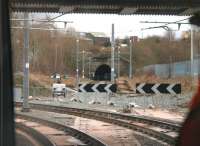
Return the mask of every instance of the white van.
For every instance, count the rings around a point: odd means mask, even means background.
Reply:
[[[62,96],[66,97],[66,85],[64,84],[57,83],[53,83],[52,88],[52,95],[53,97],[58,96]]]

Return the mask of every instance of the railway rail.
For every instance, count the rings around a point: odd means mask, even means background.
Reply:
[[[169,145],[174,145],[176,140],[177,135],[181,125],[173,123],[156,119],[147,117],[137,116],[133,116],[111,112],[87,109],[75,108],[70,107],[56,106],[44,104],[40,104],[30,103],[31,108],[33,109],[45,111],[49,111],[59,113],[69,114],[77,116],[82,117],[93,119],[110,123],[125,127],[144,134],[150,137],[157,139],[157,140]],[[16,106],[22,106],[22,103],[17,102],[19,103],[15,103]]]
[[[85,145],[92,146],[105,146],[107,145],[103,143],[97,139],[79,130],[75,129],[71,127],[65,126],[57,123],[42,119],[43,118],[38,118],[31,116],[25,115],[18,113],[16,113],[16,121],[19,121],[17,122],[16,123],[16,127],[17,129],[21,129],[30,135],[35,139],[35,143],[40,143],[40,145],[37,144],[37,146],[60,146],[63,144],[57,144],[56,141],[51,140],[48,138],[48,134],[43,134],[39,132],[30,126],[26,126],[22,123],[27,122],[34,122],[35,124],[31,125],[34,127],[37,122],[37,127],[39,127],[38,125],[42,126],[44,130],[44,126],[52,128],[56,130],[58,130],[60,131],[55,134],[61,136],[69,135],[81,141],[75,145],[82,145],[87,146]],[[34,146],[36,145],[34,144],[33,144]],[[23,122],[18,122],[21,121]]]
[[[38,131],[32,128],[27,126],[20,122],[16,122],[15,127],[16,127],[16,131],[15,129],[17,136],[17,138],[20,138],[18,139],[17,140],[17,146],[27,145],[32,146],[38,145],[36,146],[55,146],[49,138],[42,134]]]

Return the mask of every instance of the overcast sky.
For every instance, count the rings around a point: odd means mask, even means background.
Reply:
[[[68,27],[73,27],[77,30],[75,31],[88,32],[104,32],[107,36],[111,36],[111,26],[113,22],[115,25],[115,37],[135,36],[139,36],[140,38],[148,36],[157,35],[163,35],[167,32],[164,29],[160,28],[142,31],[140,30],[143,28],[158,26],[163,25],[161,24],[148,24],[140,23],[140,21],[155,21],[174,22],[179,20],[183,20],[189,17],[181,16],[164,16],[144,15],[131,15],[127,16],[123,15],[119,15],[91,14],[67,14],[62,16],[55,20],[73,21],[73,23],[72,24],[68,24]],[[181,28],[178,32],[178,25],[167,25],[173,30],[175,30],[177,38],[179,36],[180,36],[181,32],[190,29],[190,25],[181,25]],[[57,27],[64,27],[63,23],[59,23]],[[50,17],[54,17],[59,15],[61,14],[55,14]],[[182,21],[184,22],[188,22],[187,19],[186,21]]]

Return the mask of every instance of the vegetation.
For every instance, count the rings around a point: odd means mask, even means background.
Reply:
[[[87,51],[91,54],[86,54],[86,60],[87,57],[101,53],[110,53],[110,45],[104,46],[97,46],[91,43],[91,41],[79,35],[74,28],[68,28],[66,32],[55,30],[51,31],[43,30],[30,30],[30,45],[29,54],[30,68],[30,72],[35,73],[39,73],[49,75],[53,74],[54,72],[58,72],[64,74],[75,75],[76,67],[76,41],[77,37],[80,37],[80,52]],[[157,36],[153,36],[141,39],[133,44],[133,60],[135,69],[140,68],[147,65],[154,64],[158,64],[174,62],[186,60],[190,59],[190,38],[176,40],[173,34],[166,33],[164,37]],[[23,70],[22,65],[23,61],[23,57],[22,53],[23,49],[23,29],[12,29],[12,37],[13,59],[14,65],[13,67],[15,72],[22,72]],[[34,23],[31,27],[41,28],[56,28],[53,24],[45,24]],[[121,50],[121,56],[125,58],[129,59],[129,50],[127,46]],[[13,22],[11,26],[23,26],[23,24],[19,22]],[[127,38],[123,43],[128,43]],[[80,62],[83,59],[79,58]]]
[[[133,50],[134,54],[133,52],[134,66],[137,68],[152,64],[162,64],[176,62],[180,61],[189,60],[190,56],[190,39],[182,39],[176,40],[178,39],[169,40],[168,37],[166,37],[152,36],[145,39],[143,39],[135,44]]]

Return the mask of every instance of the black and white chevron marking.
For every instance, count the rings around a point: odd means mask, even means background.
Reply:
[[[98,83],[96,84],[79,84],[79,92],[90,92],[103,93],[101,92],[111,93],[113,92],[114,94],[117,90],[117,85],[115,84],[108,84]]]
[[[162,84],[156,83],[158,84],[142,83],[137,83],[136,86],[136,93],[143,94],[180,94],[181,92],[181,84]]]

